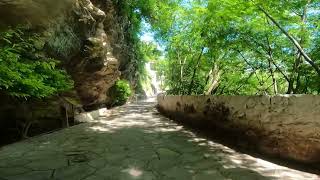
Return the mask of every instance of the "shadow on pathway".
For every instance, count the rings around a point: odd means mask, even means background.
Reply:
[[[102,117],[99,121],[83,124],[50,134],[30,139],[26,141],[7,146],[0,149],[0,180],[22,179],[43,180],[49,179],[62,180],[128,180],[132,179],[157,180],[262,180],[271,180],[275,179],[292,180],[319,179],[318,176],[273,164],[263,160],[239,153],[225,146],[200,137],[181,126],[157,113],[153,103],[141,103],[128,105],[114,109],[112,115],[108,117]]]

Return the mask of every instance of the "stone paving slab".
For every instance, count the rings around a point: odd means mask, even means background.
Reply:
[[[0,180],[118,180],[272,180],[276,179],[285,180],[313,180],[320,179],[319,176],[291,169],[243,154],[237,152],[229,148],[198,136],[172,121],[157,114],[153,103],[140,103],[125,106],[115,109],[110,117],[100,117],[98,121],[82,124],[50,134],[37,137],[0,148]]]

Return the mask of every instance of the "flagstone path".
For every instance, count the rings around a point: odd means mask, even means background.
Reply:
[[[108,117],[101,117],[96,121],[79,125],[66,129],[0,148],[0,180],[119,180],[245,180],[271,180],[275,179],[288,180],[295,180],[320,179],[318,176],[284,167],[244,154],[239,153],[227,147],[199,136],[170,120],[158,114],[154,107],[154,103],[143,102],[132,104],[114,109],[112,115]]]

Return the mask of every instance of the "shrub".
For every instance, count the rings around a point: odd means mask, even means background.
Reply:
[[[73,82],[64,70],[57,68],[58,61],[57,60],[45,57],[39,48],[35,44],[40,41],[39,36],[33,33],[28,34],[26,30],[18,28],[16,29],[10,29],[4,32],[0,32],[0,91],[15,97],[22,97],[26,98],[31,97],[42,98],[56,94],[61,91],[65,91],[71,89],[73,86]]]
[[[119,106],[124,105],[132,94],[132,93],[129,82],[125,80],[120,80],[116,82],[114,86],[110,88],[109,93],[110,98],[112,98],[112,101],[111,106]]]

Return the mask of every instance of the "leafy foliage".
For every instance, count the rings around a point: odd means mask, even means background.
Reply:
[[[77,52],[77,50],[81,48],[81,44],[80,43],[81,41],[75,32],[72,30],[76,28],[71,25],[66,23],[57,24],[55,30],[49,34],[49,38],[47,40],[46,47],[50,52],[54,54],[55,57],[60,57],[58,58],[66,59],[70,58],[70,55],[73,56],[72,52]]]
[[[42,55],[40,50],[34,45],[38,43],[40,37],[33,33],[28,34],[26,30],[19,28],[17,29],[11,29],[0,33],[0,90],[3,92],[13,96],[26,98],[31,97],[42,98],[53,95],[57,93],[71,89],[73,87],[73,83],[65,71],[61,70],[57,67],[58,61],[53,59],[47,58]]]
[[[139,38],[141,34],[143,22],[146,22],[154,24],[165,25],[164,23],[157,23],[159,20],[163,21],[164,19],[163,12],[178,5],[175,1],[169,0],[128,0],[124,1],[120,0],[112,0],[118,7],[120,11],[121,16],[125,17],[129,20],[124,24],[127,24],[126,30],[125,37],[131,46],[130,48],[132,52],[131,62],[134,66],[134,74],[127,74],[124,78],[129,80],[132,85],[136,85],[135,90],[139,93],[141,93],[144,86],[150,86],[150,78],[147,73],[145,69],[145,65],[150,59],[153,53],[157,53],[152,45],[141,42]],[[168,27],[153,27],[156,29],[163,29]],[[159,32],[161,31],[156,31],[160,36],[164,35]],[[131,82],[136,80],[137,78],[138,82]],[[166,11],[171,13],[173,11]]]
[[[146,63],[151,62],[152,62],[158,59],[161,54],[161,53],[157,48],[157,47],[154,43],[150,42],[141,42],[139,43],[140,47],[139,49],[140,55],[140,60],[138,64],[138,68],[139,80],[138,86],[136,89],[137,93],[141,93],[143,94],[147,92],[151,92],[153,91],[152,87],[151,78],[146,69],[145,68]]]
[[[252,1],[240,0],[196,0],[184,1],[172,0],[180,6],[172,6],[172,8],[158,8],[157,22],[152,25],[166,48],[165,53],[166,59],[158,62],[158,73],[165,76],[165,86],[169,94],[225,94],[238,95],[271,94],[320,94],[320,67],[319,44],[320,35],[319,26],[320,4],[316,1],[305,0],[283,1],[272,0],[268,1],[256,0]]]
[[[132,94],[129,82],[125,80],[118,80],[113,87],[110,88],[109,93],[110,98],[114,99],[113,100],[113,104],[112,102],[111,106],[119,106],[124,105]]]

